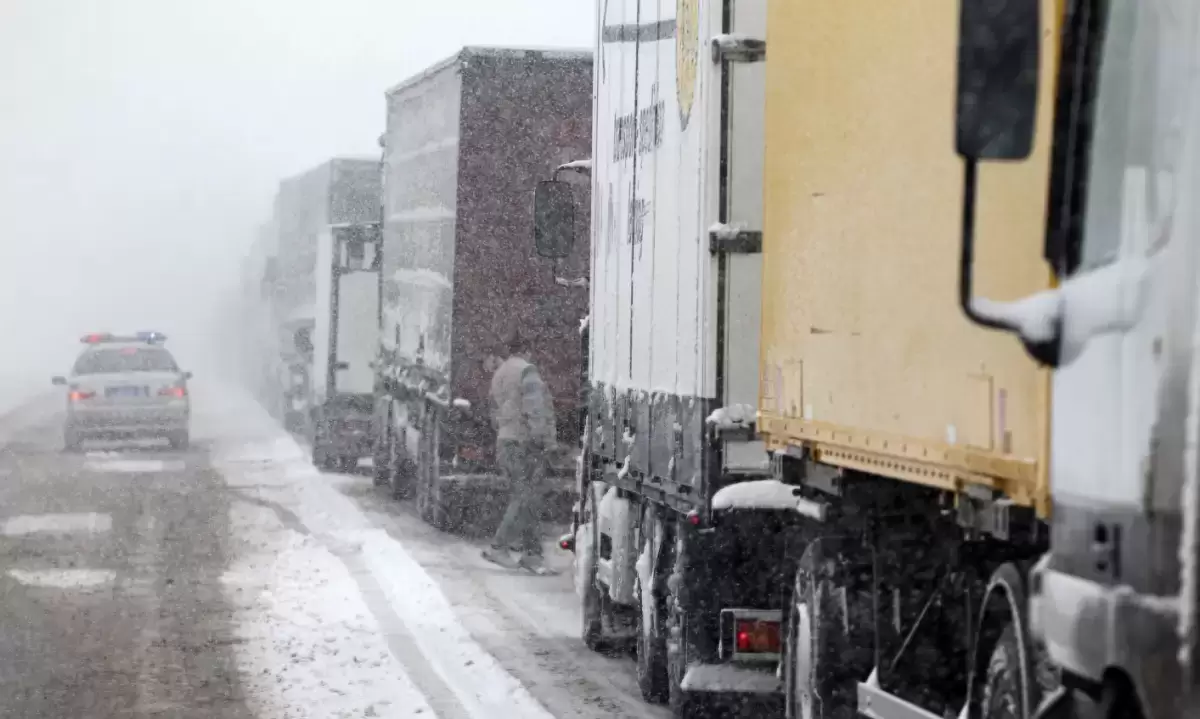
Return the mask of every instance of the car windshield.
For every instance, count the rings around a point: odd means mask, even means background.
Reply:
[[[93,350],[80,356],[75,365],[74,370],[75,375],[133,372],[177,372],[177,367],[170,353],[165,350],[157,348],[142,348],[128,347]]]

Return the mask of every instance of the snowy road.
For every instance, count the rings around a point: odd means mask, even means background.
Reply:
[[[0,652],[0,716],[202,716],[294,719],[336,717],[665,717],[665,710],[642,703],[629,659],[592,654],[579,643],[576,601],[568,573],[550,578],[510,573],[483,562],[475,543],[430,529],[363,476],[319,474],[302,451],[256,404],[235,393],[196,386],[193,449],[183,453],[113,448],[72,456],[59,452],[58,400],[31,403],[0,419]],[[550,563],[569,566],[569,557],[548,547]]]

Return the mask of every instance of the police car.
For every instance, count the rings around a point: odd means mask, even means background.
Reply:
[[[69,377],[53,377],[53,384],[68,388],[64,441],[66,451],[78,451],[83,440],[140,437],[166,438],[174,449],[186,448],[189,441],[190,404],[187,383],[192,373],[180,370],[171,354],[162,344],[167,338],[159,332],[141,332],[128,336],[99,333],[85,335],[81,340],[85,347],[78,357]]]

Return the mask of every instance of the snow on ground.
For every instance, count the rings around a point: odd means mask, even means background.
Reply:
[[[340,717],[435,716],[426,701],[398,664],[348,570],[336,556],[313,537],[287,528],[272,509],[239,501],[231,511],[231,527],[245,548],[223,579],[224,588],[234,608],[238,664],[248,700],[258,719]]]
[[[376,527],[356,505],[313,468],[303,450],[253,401],[229,387],[218,392],[194,393],[193,436],[211,442],[213,466],[221,472],[236,498],[231,515],[235,561],[222,583],[236,611],[237,632],[245,641],[237,646],[239,671],[259,718],[436,716],[448,718],[551,717],[550,713],[465,630],[443,592],[401,543]],[[225,398],[222,404],[206,405],[212,398]]]

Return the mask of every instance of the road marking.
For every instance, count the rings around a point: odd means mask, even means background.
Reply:
[[[23,570],[24,569],[8,569],[8,574],[21,583],[28,586],[63,589],[94,589],[112,583],[116,575],[115,571],[107,570],[79,569]]]
[[[95,533],[111,531],[112,521],[110,514],[88,513],[21,515],[12,516],[4,521],[2,532],[6,536],[21,536],[36,533],[73,533],[78,532]]]
[[[95,472],[112,473],[155,473],[171,471],[182,471],[185,466],[184,461],[176,460],[167,461],[161,460],[127,459],[116,459],[104,461],[89,461],[85,463],[85,469]]]

